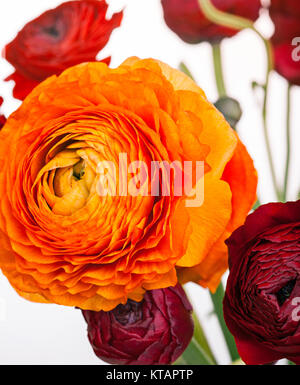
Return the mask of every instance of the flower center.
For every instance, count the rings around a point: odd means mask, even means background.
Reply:
[[[113,312],[114,316],[119,323],[123,325],[132,324],[136,323],[137,322],[142,319],[142,305],[143,301],[141,302],[136,302],[132,300],[129,299],[125,305],[120,304],[115,308]]]
[[[53,37],[58,37],[60,36],[60,32],[59,31],[55,25],[51,25],[53,26],[45,27],[43,28],[44,32],[49,35]]]
[[[284,303],[290,296],[294,288],[296,281],[296,279],[292,280],[291,280],[276,293],[276,295],[279,306],[282,306]]]
[[[97,164],[101,159],[101,155],[94,149],[90,147],[85,143],[80,141],[73,141],[54,155],[47,158],[45,166],[40,171],[36,179],[35,184],[40,183],[40,187],[42,194],[51,210],[54,214],[59,215],[68,216],[73,214],[84,207],[96,193],[97,179]]]
[[[81,180],[83,177],[85,173],[85,162],[82,158],[82,160],[78,162],[78,163],[74,165],[73,170],[73,177],[77,180]]]

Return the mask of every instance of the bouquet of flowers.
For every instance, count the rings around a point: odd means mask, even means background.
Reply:
[[[21,104],[9,117],[0,114],[0,196],[0,269],[10,284],[21,297],[32,302],[68,306],[81,314],[87,325],[88,342],[99,359],[109,364],[128,365],[214,365],[218,363],[202,325],[194,311],[185,285],[191,281],[209,293],[232,363],[272,364],[283,358],[300,365],[300,201],[296,195],[288,203],[293,146],[291,123],[294,90],[300,85],[300,6],[298,0],[274,0],[262,3],[258,0],[161,0],[161,9],[166,25],[189,45],[209,44],[218,94],[217,100],[209,100],[184,60],[175,68],[156,58],[141,59],[131,55],[116,68],[110,66],[111,56],[98,60],[98,55],[107,44],[112,33],[126,19],[126,8],[107,17],[108,5],[105,0],[75,0],[65,2],[28,22],[4,48],[2,57],[15,68],[4,81],[13,81],[13,95]],[[259,145],[266,154],[276,200],[263,205],[257,190],[260,173],[239,134],[239,123],[243,113],[240,101],[228,94],[222,58],[224,41],[249,28],[265,48],[266,65],[264,82],[252,81],[253,96],[258,98],[265,142]],[[286,130],[284,171],[275,166],[268,122],[273,72],[280,74],[286,80]],[[272,21],[274,32],[269,38],[258,27],[260,14]]]

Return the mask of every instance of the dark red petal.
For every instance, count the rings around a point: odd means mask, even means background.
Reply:
[[[3,127],[6,122],[6,119],[4,115],[0,115],[0,129]],[[4,101],[2,97],[0,95],[0,108],[3,103],[3,101]]]
[[[232,265],[238,263],[236,259],[240,258],[243,251],[248,242],[252,241],[256,237],[268,229],[281,224],[285,224],[299,221],[300,215],[300,200],[295,202],[279,203],[272,203],[261,206],[254,212],[247,217],[245,224],[236,230],[226,242],[229,248],[229,264]]]
[[[286,44],[283,44],[275,46],[274,45],[275,68],[277,72],[291,83],[291,84],[300,85],[300,60],[294,60],[293,57],[293,51],[297,48],[290,43]],[[300,50],[298,53],[299,59],[300,59]],[[300,37],[300,30],[299,35]],[[300,19],[299,22],[300,25]]]
[[[29,93],[40,83],[38,82],[25,77],[21,74],[19,72],[15,71],[15,72],[5,79],[5,81],[9,81],[12,80],[16,83],[15,84],[13,91],[13,95],[16,99],[23,100],[24,100]]]
[[[231,316],[232,309],[227,297],[225,297],[223,302],[224,318],[227,326],[231,333],[233,334],[239,354],[242,360],[248,365],[258,365],[270,363],[286,357],[284,355],[274,351],[267,348],[262,344],[261,344],[252,336],[248,335],[242,330]]]
[[[213,23],[206,19],[206,18],[199,6],[198,0],[161,0],[164,12],[164,17],[167,25],[183,40],[191,44],[203,41],[217,42],[226,37],[230,37],[236,34],[238,30],[224,27]],[[260,0],[253,0],[249,1],[239,0],[213,0],[213,4],[222,11],[245,17],[252,20],[257,20],[261,6]]]
[[[193,335],[193,321],[191,315],[192,308],[182,287],[178,284],[174,287],[147,291],[142,302],[137,302],[130,300],[124,305],[120,305],[110,312],[96,312],[83,310],[83,314],[88,325],[88,336],[95,353],[100,359],[113,364],[148,365],[173,363],[185,350]]]
[[[41,82],[48,77],[54,75],[58,75],[67,68],[81,63],[95,61],[98,54],[107,43],[114,29],[120,26],[124,12],[115,13],[109,20],[106,16],[108,6],[105,0],[75,0],[63,3],[57,7],[47,11],[35,19],[25,25],[13,41],[8,44],[5,48],[4,53],[5,58],[15,67],[16,72],[26,78],[37,82]],[[22,92],[18,87],[15,93],[18,98],[23,99],[27,91]],[[102,61],[108,63],[109,57]]]

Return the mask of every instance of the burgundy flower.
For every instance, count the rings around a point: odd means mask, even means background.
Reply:
[[[204,41],[215,43],[226,37],[230,37],[236,34],[238,31],[212,23],[211,21],[207,20],[205,16],[201,10],[197,0],[161,0],[164,12],[164,17],[167,24],[181,39],[188,43],[198,43]],[[250,19],[254,21],[258,18],[261,5],[261,0],[212,0],[212,2],[219,10],[230,13]]]
[[[181,286],[178,285],[164,289],[158,289],[146,292],[142,302],[137,302],[130,300],[124,305],[118,305],[113,311],[105,312],[82,311],[88,326],[88,337],[96,355],[104,361],[113,364],[140,364],[144,365],[161,364],[169,364],[175,361],[184,351],[188,345],[193,335],[193,323],[191,315],[192,308]]]
[[[292,43],[295,37],[300,37],[300,4],[299,0],[272,0],[270,8],[270,16],[273,21],[275,27],[275,31],[272,40],[274,48],[275,69],[280,74],[290,82],[290,83],[300,85],[300,51],[296,52],[297,47]]]
[[[300,86],[300,49],[298,52],[298,57],[296,60],[294,57],[295,47],[290,43],[285,44],[279,44],[274,46],[274,50],[275,68],[278,73],[286,79],[292,84]],[[299,34],[300,37],[300,31]],[[300,19],[299,22],[300,24]]]
[[[5,116],[0,114],[0,129],[3,127],[6,121],[6,120]],[[3,103],[3,99],[0,95],[0,108]]]
[[[299,36],[300,30],[299,21],[300,23],[300,4],[299,0],[271,0],[270,10],[270,16],[275,26],[275,33],[273,37],[273,40],[275,43],[290,42],[294,37]]]
[[[113,15],[110,20],[106,20],[107,5],[105,0],[80,0],[66,2],[54,9],[49,10],[29,23],[21,30],[13,41],[6,46],[4,53],[5,58],[15,67],[15,72],[5,80],[14,80],[16,84],[14,91],[14,97],[23,100],[32,89],[40,82],[52,75],[59,74],[68,67],[84,62],[95,61],[98,53],[107,43],[113,30],[120,25],[122,18],[122,12]],[[109,64],[110,58],[102,60]]]
[[[300,365],[300,205],[300,201],[284,203],[273,203],[262,206],[247,218],[245,224],[234,232],[227,242],[229,250],[229,261],[230,271],[224,301],[224,316],[228,327],[235,338],[238,350],[243,360],[248,364],[266,364],[283,358],[287,358]]]

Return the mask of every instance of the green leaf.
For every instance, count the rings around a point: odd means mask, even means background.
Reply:
[[[188,365],[188,364],[184,358],[183,359],[183,355],[179,357],[173,364],[174,365]]]
[[[252,209],[255,210],[261,206],[261,203],[259,199],[258,198]]]
[[[240,357],[237,350],[234,338],[228,329],[224,319],[223,312],[223,300],[225,292],[222,283],[221,283],[218,288],[215,294],[210,293],[211,297],[214,307],[214,313],[215,313],[217,317],[222,331],[229,351],[230,355],[232,361],[237,361]]]
[[[241,365],[245,365],[245,363],[240,359],[237,360],[231,363],[233,364],[230,365],[237,365],[237,366]]]
[[[194,80],[194,78],[190,71],[184,62],[181,62],[179,65],[179,69],[193,80]]]
[[[193,315],[194,325],[194,337],[197,342],[205,352],[206,354],[210,359],[212,363],[216,365],[217,363],[215,358],[212,352],[204,332],[202,327],[198,318],[194,311]]]
[[[187,348],[182,355],[174,364],[175,365],[214,365],[214,363],[204,350],[199,344],[196,340],[194,336]]]

